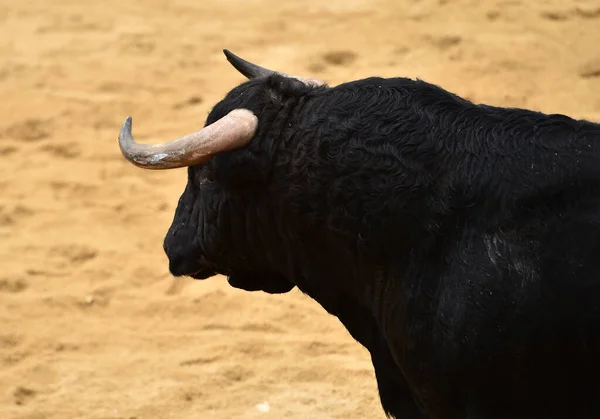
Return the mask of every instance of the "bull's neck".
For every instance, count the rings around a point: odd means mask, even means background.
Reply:
[[[305,276],[342,275],[350,279],[370,265],[367,256],[386,262],[387,258],[403,259],[403,252],[411,252],[444,230],[444,223],[458,223],[457,217],[480,217],[482,229],[491,228],[514,210],[534,199],[579,188],[584,192],[600,184],[600,126],[559,116],[549,116],[527,111],[474,106],[466,108],[462,102],[444,114],[407,115],[421,127],[400,124],[395,120],[374,119],[372,124],[350,118],[336,128],[321,117],[312,115],[304,126],[292,119],[281,130],[287,139],[273,174],[272,190],[278,213],[280,234],[295,244],[285,251],[295,262],[288,267]],[[310,267],[322,272],[302,272]]]

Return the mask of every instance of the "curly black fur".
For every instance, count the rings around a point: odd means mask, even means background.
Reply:
[[[204,279],[217,273],[227,275],[232,286],[280,294],[296,286],[340,319],[351,335],[371,352],[384,412],[396,418],[600,418],[600,273],[600,125],[532,111],[476,105],[421,80],[369,78],[330,88],[317,88],[275,75],[265,79],[251,80],[233,89],[208,115],[207,125],[236,108],[248,108],[260,118],[256,138],[245,148],[217,155],[211,162],[189,168],[189,180],[164,243],[172,274]]]

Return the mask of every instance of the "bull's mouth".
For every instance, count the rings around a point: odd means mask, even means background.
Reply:
[[[271,294],[282,294],[291,291],[296,285],[280,274],[266,273],[247,273],[237,273],[230,273],[228,276],[228,282],[232,287],[252,292],[253,291],[262,291]]]
[[[230,272],[226,274],[228,282],[232,287],[248,291],[262,291],[271,294],[280,294],[289,292],[296,286],[282,276],[277,274],[257,273],[232,273]],[[204,268],[192,271],[185,271],[177,270],[172,267],[170,272],[175,276],[185,276],[190,277],[196,280],[204,280],[220,274],[212,269]]]
[[[231,273],[226,275],[228,282],[232,287],[248,291],[262,291],[271,294],[282,294],[290,291],[296,286],[282,276],[277,275],[259,274],[241,274]],[[176,273],[170,272],[175,276],[185,276],[190,277],[196,280],[204,280],[219,274],[213,270],[207,269],[201,269],[194,272],[184,273]]]
[[[217,274],[214,269],[194,259],[169,257],[169,271],[173,276],[178,277],[186,276],[194,279],[201,280],[206,279]]]
[[[185,275],[197,280],[204,280],[213,276],[216,276],[217,274],[216,272],[207,270],[201,270]]]
[[[221,268],[217,265],[210,262],[204,256],[200,256],[196,253],[195,257],[190,257],[189,249],[178,247],[169,247],[166,241],[164,246],[169,262],[169,270],[172,275],[176,277],[186,276],[198,280],[204,280],[220,274],[226,276],[229,283],[232,287],[248,291],[261,291],[272,294],[288,293],[296,286],[282,274],[270,269],[242,268],[238,267],[234,268],[229,267],[225,269]]]

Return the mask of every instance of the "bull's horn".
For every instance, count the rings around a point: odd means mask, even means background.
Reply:
[[[228,60],[234,68],[247,78],[250,79],[264,77],[274,74],[276,74],[276,72],[257,65],[247,61],[234,54],[228,50],[224,48],[223,52]]]
[[[309,78],[291,75],[267,69],[245,60],[234,54],[225,48],[223,51],[227,59],[232,65],[236,69],[243,75],[249,79],[264,77],[275,74],[278,74],[287,77],[296,79],[306,84],[316,86],[327,86],[326,82],[322,80],[314,78]]]
[[[258,125],[258,119],[251,111],[244,109],[236,109],[220,119],[198,131],[175,140],[165,143],[149,145],[136,143],[132,135],[132,120],[130,116],[126,118],[122,126],[119,137],[119,146],[124,157],[133,164],[141,168],[158,170],[185,167],[201,163],[208,160],[216,153],[236,149],[248,144],[252,140]]]

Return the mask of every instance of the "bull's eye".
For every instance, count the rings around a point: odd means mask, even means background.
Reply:
[[[214,169],[213,165],[209,164],[205,164],[201,169],[197,171],[196,176],[196,181],[198,186],[204,185],[204,184],[213,182],[215,177],[214,176]]]

